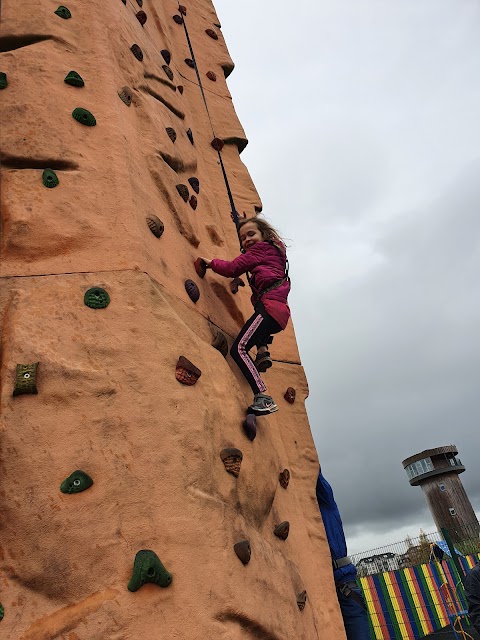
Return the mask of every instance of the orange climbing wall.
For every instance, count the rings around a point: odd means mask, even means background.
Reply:
[[[197,254],[227,258],[237,256],[238,244],[211,130],[194,71],[183,62],[190,55],[183,26],[171,18],[179,12],[173,0],[143,0],[147,22],[143,27],[134,15],[140,9],[135,0],[88,3],[69,0],[70,20],[55,15],[58,4],[49,0],[1,0],[0,71],[7,73],[8,86],[0,92],[0,322],[0,448],[0,599],[5,611],[0,627],[2,637],[21,640],[156,640],[160,638],[198,639],[341,640],[344,636],[333,585],[327,545],[314,494],[318,462],[304,407],[308,390],[291,327],[274,341],[274,366],[264,377],[281,410],[275,415],[257,420],[258,434],[253,443],[244,436],[241,423],[252,394],[233,364],[210,345],[218,327],[230,343],[251,310],[246,288],[233,296],[226,280],[210,273],[201,281],[191,266]],[[233,68],[214,9],[208,0],[189,1],[186,18],[216,135],[227,142],[222,152],[239,213],[251,216],[262,206],[239,152],[247,140],[233,108],[224,75]],[[149,583],[133,594],[127,588],[137,551],[151,548],[173,575],[172,585],[164,589]],[[12,396],[16,365],[38,362],[37,394]],[[60,483],[78,468],[89,474],[95,483],[87,491],[70,495],[59,492]],[[175,379],[175,365],[182,354],[203,371],[195,386],[183,386]],[[244,456],[238,479],[226,472],[219,453],[226,447],[239,447]],[[105,310],[84,306],[84,293],[91,287],[104,287],[112,300]],[[200,179],[197,210],[183,201],[176,188],[192,177]],[[248,538],[253,553],[245,567],[233,552],[234,543]],[[94,127],[83,126],[70,115],[78,106],[89,110],[97,120]],[[60,185],[50,190],[41,183],[45,167],[56,170]],[[166,227],[160,239],[151,233],[145,219],[153,213]],[[201,289],[196,305],[187,296],[183,283],[190,277]],[[275,525],[288,519],[291,531],[285,542],[272,534]],[[86,86],[76,88],[63,82],[70,69],[80,73]],[[170,50],[173,81],[168,80],[160,50]],[[279,486],[277,474],[286,467],[292,474],[287,490]],[[130,88],[133,103],[128,107],[117,95],[124,85]],[[298,391],[293,406],[282,398],[289,385]],[[300,612],[296,595],[307,590],[307,606]],[[144,53],[139,62],[129,49],[136,42]],[[167,135],[166,127],[176,130],[175,144]],[[219,35],[216,41],[204,33],[209,27]],[[217,74],[216,83],[205,77],[208,70]],[[186,135],[187,128],[193,131],[193,146]]]

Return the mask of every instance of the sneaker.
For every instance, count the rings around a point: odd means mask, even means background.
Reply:
[[[267,415],[278,411],[278,407],[274,401],[270,396],[261,393],[255,395],[253,403],[248,407],[247,412],[259,416],[263,415]]]
[[[255,366],[259,372],[266,372],[268,368],[272,367],[272,360],[268,351],[262,353],[258,353],[254,362]]]

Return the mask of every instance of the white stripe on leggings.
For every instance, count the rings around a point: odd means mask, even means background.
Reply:
[[[238,350],[240,356],[248,368],[254,379],[258,387],[260,392],[266,391],[266,386],[260,376],[252,360],[246,351],[246,345],[253,334],[257,330],[264,318],[259,314],[239,341]]]

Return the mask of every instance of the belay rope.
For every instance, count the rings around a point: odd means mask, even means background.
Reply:
[[[186,23],[185,16],[180,8],[180,3],[178,3],[179,12],[182,16],[183,25],[188,45],[199,85],[214,139],[216,138],[216,136],[209,110],[203,86],[192,45],[189,35]],[[238,234],[239,216],[235,206],[232,192],[229,183],[228,178],[221,154],[219,149],[216,149],[218,155],[221,168],[228,196],[231,208],[231,214],[237,230],[237,236]]]

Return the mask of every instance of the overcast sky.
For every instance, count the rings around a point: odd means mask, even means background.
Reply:
[[[419,529],[436,530],[420,488],[410,487],[400,461],[424,449],[455,443],[467,471],[460,477],[478,514],[480,510],[479,417],[480,332],[480,2],[474,0],[304,0],[299,4],[282,0],[213,0],[236,68],[227,82],[250,144],[242,155],[262,198],[265,214],[289,240],[293,289],[290,297],[298,343],[311,390],[306,408],[324,472],[333,486],[348,536],[350,553],[361,551],[418,535]]]

